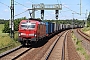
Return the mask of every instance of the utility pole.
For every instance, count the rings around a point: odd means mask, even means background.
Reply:
[[[86,21],[86,24],[85,24],[87,28],[87,9],[86,11],[86,19],[85,17]]]
[[[14,0],[11,0],[11,8],[10,6],[11,11],[11,15],[10,26],[10,37],[13,38],[14,38]]]
[[[81,14],[81,0],[80,1],[80,16]]]
[[[72,22],[72,30],[74,26],[74,13],[72,13],[73,17]]]

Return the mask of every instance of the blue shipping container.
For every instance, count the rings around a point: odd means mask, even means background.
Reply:
[[[50,34],[51,33],[50,30],[51,32],[50,28],[51,30],[50,26],[50,22],[45,22],[46,26],[46,34]]]

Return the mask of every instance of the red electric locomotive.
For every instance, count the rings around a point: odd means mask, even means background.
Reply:
[[[19,35],[19,42],[20,40],[21,44],[26,45],[32,44],[30,43],[34,41],[35,42],[39,40],[40,39],[41,39],[46,36],[46,26],[41,20],[35,19],[32,19],[28,20],[22,20],[19,25],[19,31],[18,29]]]

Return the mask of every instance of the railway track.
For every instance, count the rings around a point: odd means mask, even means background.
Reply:
[[[42,60],[53,60],[51,59],[60,60],[65,60],[65,42],[67,34],[67,32],[64,32],[63,34],[58,37],[50,47],[49,51],[47,53],[46,57],[41,59]],[[62,42],[62,48],[59,48],[59,45],[58,47],[59,43],[57,42],[61,42],[60,39],[61,38],[63,37],[63,42],[62,40],[63,44]],[[56,53],[56,57],[55,55]],[[54,58],[53,56],[54,54]],[[62,52],[62,53],[61,54],[61,52]]]
[[[79,30],[81,29],[77,29],[73,30],[75,35],[77,38],[77,39],[81,41],[83,47],[89,52],[90,52],[90,37],[86,34],[81,31]]]
[[[65,32],[66,31],[62,32],[56,35],[50,39],[49,38],[48,42],[41,46],[42,47],[35,48],[31,51],[27,53],[27,54],[23,56],[24,57],[19,60],[29,60],[27,59],[32,60],[44,60],[48,59],[49,55],[52,55],[47,53],[50,53],[50,50],[54,50],[53,49],[56,43],[58,43],[59,38],[65,33]],[[39,42],[41,43],[37,43],[40,44],[44,42]],[[62,43],[62,42],[61,41],[61,43]],[[61,47],[62,47],[62,46],[61,45]],[[52,52],[51,51],[51,53],[52,53]]]
[[[22,46],[19,46],[19,47],[8,52],[3,54],[0,56],[0,60],[13,60],[17,59],[21,56],[23,55],[31,49],[32,48],[22,48]],[[61,35],[59,36],[58,34],[58,38],[57,41],[56,40],[54,41],[57,42],[60,37]],[[64,33],[63,31],[62,35],[63,33]],[[55,40],[56,38],[57,38],[56,36]],[[36,49],[38,49],[37,47]],[[35,50],[35,49],[34,48],[34,50]],[[41,49],[40,48],[40,50],[41,50]]]
[[[90,36],[86,34],[79,29],[77,29],[77,32],[84,38],[90,42]]]
[[[36,47],[30,48],[23,48],[21,47],[16,50],[13,51],[1,57],[0,56],[0,60],[70,60],[68,56],[68,52],[69,54],[71,53],[67,51],[70,49],[71,51],[71,48],[67,49],[68,47],[69,46],[71,45],[68,45],[67,47],[67,35],[69,35],[68,32],[69,31],[65,31],[63,32],[62,32],[56,35],[50,39],[49,40],[48,39],[46,43],[42,42],[40,42],[36,45],[40,45],[39,44],[41,45]],[[70,41],[72,40],[70,40],[71,38],[72,37],[68,36]],[[73,52],[72,54],[75,56],[75,55]],[[69,44],[70,44],[70,42],[68,42]],[[69,55],[70,57],[72,56],[70,55]],[[44,43],[43,45],[41,44]],[[72,48],[73,50],[73,47]]]
[[[44,57],[41,58],[41,60],[73,60],[71,59],[75,60],[79,60],[77,59],[81,60],[80,57],[76,51],[76,49],[71,39],[71,35],[70,31],[68,32],[66,32],[59,36],[53,43],[48,50],[44,56]],[[61,43],[59,42],[63,42],[64,43]],[[63,41],[61,41],[61,40],[62,40]],[[71,47],[71,45],[72,45],[72,46]],[[61,49],[61,47],[62,47],[62,48]],[[61,54],[61,52],[62,52],[62,53]]]
[[[49,48],[44,56],[44,58],[43,56],[41,60],[73,60],[71,59],[75,60],[79,60],[78,59],[80,60],[80,57],[79,57],[78,53],[77,53],[74,45],[71,39],[71,31],[67,31],[61,35],[53,42],[52,46],[49,47],[51,48]]]
[[[18,60],[72,60],[73,57],[73,60],[76,60],[74,59],[78,60],[79,59],[80,60],[80,58],[76,58],[79,57],[77,53],[76,52],[75,46],[73,49],[74,44],[72,44],[74,43],[70,41],[72,41],[70,35],[71,37],[70,32],[70,30],[68,34],[68,31],[63,31],[65,32],[62,32],[56,35],[50,39],[49,38],[48,42],[41,46],[33,49],[33,50],[30,51],[21,58]],[[69,42],[67,40],[68,36],[69,38]],[[40,44],[44,42],[39,42],[41,43],[37,43]],[[72,50],[74,52],[71,52],[71,48]],[[67,42],[68,42],[68,46],[67,47]],[[68,56],[69,53],[69,58]]]
[[[18,58],[31,49],[32,48],[24,48],[21,46],[18,47],[4,53],[0,55],[0,60],[14,60]]]

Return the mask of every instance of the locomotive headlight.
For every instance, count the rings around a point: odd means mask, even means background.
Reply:
[[[34,36],[36,37],[36,33]]]
[[[21,33],[20,35],[27,35],[25,33]]]
[[[19,35],[20,36],[21,36],[20,32]]]

